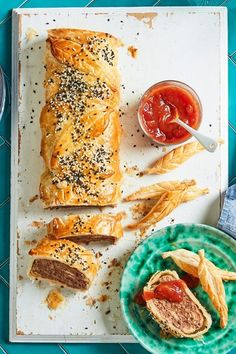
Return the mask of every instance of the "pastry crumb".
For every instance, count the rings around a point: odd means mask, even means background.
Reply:
[[[38,199],[39,199],[39,195],[37,194],[35,195],[29,199],[29,202],[32,203]]]
[[[139,170],[137,165],[133,165],[135,166],[127,167],[125,169],[125,173],[129,176],[136,176],[137,174],[138,172],[139,174]]]
[[[90,307],[90,308],[94,306],[96,302],[97,301],[93,298],[91,297],[86,300],[86,305]]]
[[[133,46],[129,46],[128,49],[128,53],[131,57],[135,59],[136,58],[138,53],[138,49]]]
[[[121,267],[121,263],[116,259],[118,258],[114,258],[113,260],[112,258],[110,265],[109,264],[108,268],[113,267]]]
[[[21,275],[19,275],[18,278],[18,280],[23,280],[25,278]]]
[[[223,138],[219,138],[218,141],[219,144],[221,145],[225,143],[224,139]]]
[[[97,300],[97,301],[102,302],[106,302],[110,297],[108,295],[104,294],[100,296]]]
[[[33,221],[30,226],[34,227],[39,228],[43,227],[45,224],[45,222],[43,221]]]
[[[28,42],[38,36],[38,35],[37,31],[33,28],[29,27],[26,32],[26,41]]]
[[[36,244],[38,242],[35,240],[26,240],[24,241],[25,245],[30,246],[32,246]]]
[[[102,285],[107,286],[111,284],[111,282],[106,281],[102,283]]]
[[[101,252],[97,252],[96,254],[95,252],[95,257],[98,258],[99,258],[103,255],[102,254]]]
[[[148,200],[146,201],[144,201],[137,203],[130,208],[132,214],[132,218],[135,220],[139,219],[140,217],[144,217],[150,210],[152,206],[153,202]]]
[[[20,249],[19,244],[19,240],[17,240],[17,255],[20,256]]]
[[[49,293],[46,299],[46,303],[47,303],[49,309],[51,310],[55,310],[60,306],[61,306],[65,299],[64,297],[58,289],[52,289]]]

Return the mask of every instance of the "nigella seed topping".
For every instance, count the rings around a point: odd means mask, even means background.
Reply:
[[[98,181],[104,180],[109,173],[106,162],[110,163],[114,153],[104,148],[104,146],[97,146],[93,143],[88,142],[78,149],[70,155],[62,156],[58,156],[58,162],[61,169],[60,173],[54,174],[53,175],[52,183],[58,187],[72,185],[74,190],[78,193],[85,193],[92,198],[97,198],[99,194],[96,187]]]
[[[51,110],[53,111],[57,118],[57,121],[55,131],[60,131],[62,127],[62,123],[66,120],[64,115],[63,117],[62,111],[69,108],[72,113],[75,127],[80,126],[80,118],[85,112],[88,105],[87,101],[94,98],[98,99],[105,100],[109,98],[111,93],[110,89],[105,82],[101,82],[98,77],[94,83],[90,84],[84,80],[84,74],[78,70],[67,65],[64,70],[60,73],[56,73],[55,76],[59,78],[60,81],[58,93],[50,99],[49,104]],[[79,138],[81,135],[77,130],[75,138]],[[53,79],[49,79],[48,82],[49,84],[53,82]]]

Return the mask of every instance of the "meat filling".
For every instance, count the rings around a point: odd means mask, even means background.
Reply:
[[[203,328],[204,324],[204,318],[201,311],[198,307],[189,297],[185,292],[182,301],[178,303],[176,302],[171,302],[167,300],[163,299],[153,299],[154,303],[157,310],[162,317],[168,319],[168,322],[172,324],[175,327],[179,329],[186,334],[192,334],[198,331]],[[170,276],[162,276],[159,281],[163,281],[174,280],[174,278]],[[153,289],[154,289],[157,284],[153,285]]]
[[[112,236],[94,235],[93,236],[89,235],[80,235],[82,236],[77,236],[65,237],[66,239],[76,243],[79,244],[82,242],[87,243],[97,241],[95,242],[99,241],[108,242],[114,244],[116,240],[116,238]]]
[[[35,259],[33,263],[30,271],[30,275],[36,278],[38,277],[41,278],[59,282],[60,283],[65,286],[76,289],[87,289],[88,282],[84,274],[78,270],[60,262],[55,260],[41,259]]]

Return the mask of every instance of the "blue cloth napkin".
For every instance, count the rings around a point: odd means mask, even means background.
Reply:
[[[236,184],[235,184],[228,188],[226,193],[222,211],[221,214],[217,227],[223,231],[227,233],[236,239]]]

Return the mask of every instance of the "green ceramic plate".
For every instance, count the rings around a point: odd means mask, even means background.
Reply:
[[[226,297],[229,310],[229,321],[226,329],[219,328],[219,317],[211,304],[207,295],[199,286],[195,289],[197,297],[210,313],[212,317],[212,327],[202,340],[182,339],[164,339],[160,337],[160,328],[152,319],[146,308],[138,305],[134,303],[134,296],[146,283],[150,276],[158,270],[175,269],[181,275],[180,269],[169,259],[163,260],[161,256],[162,252],[179,248],[184,248],[197,252],[199,249],[204,248],[208,259],[212,260],[218,267],[229,270],[236,271],[236,242],[224,233],[212,227],[204,225],[188,224],[178,224],[159,230],[140,244],[131,256],[124,271],[121,284],[120,297],[123,314],[126,321],[131,332],[138,341],[148,350],[153,353],[189,353],[208,353],[221,354],[226,353],[235,347],[236,335],[236,282],[225,282]]]

